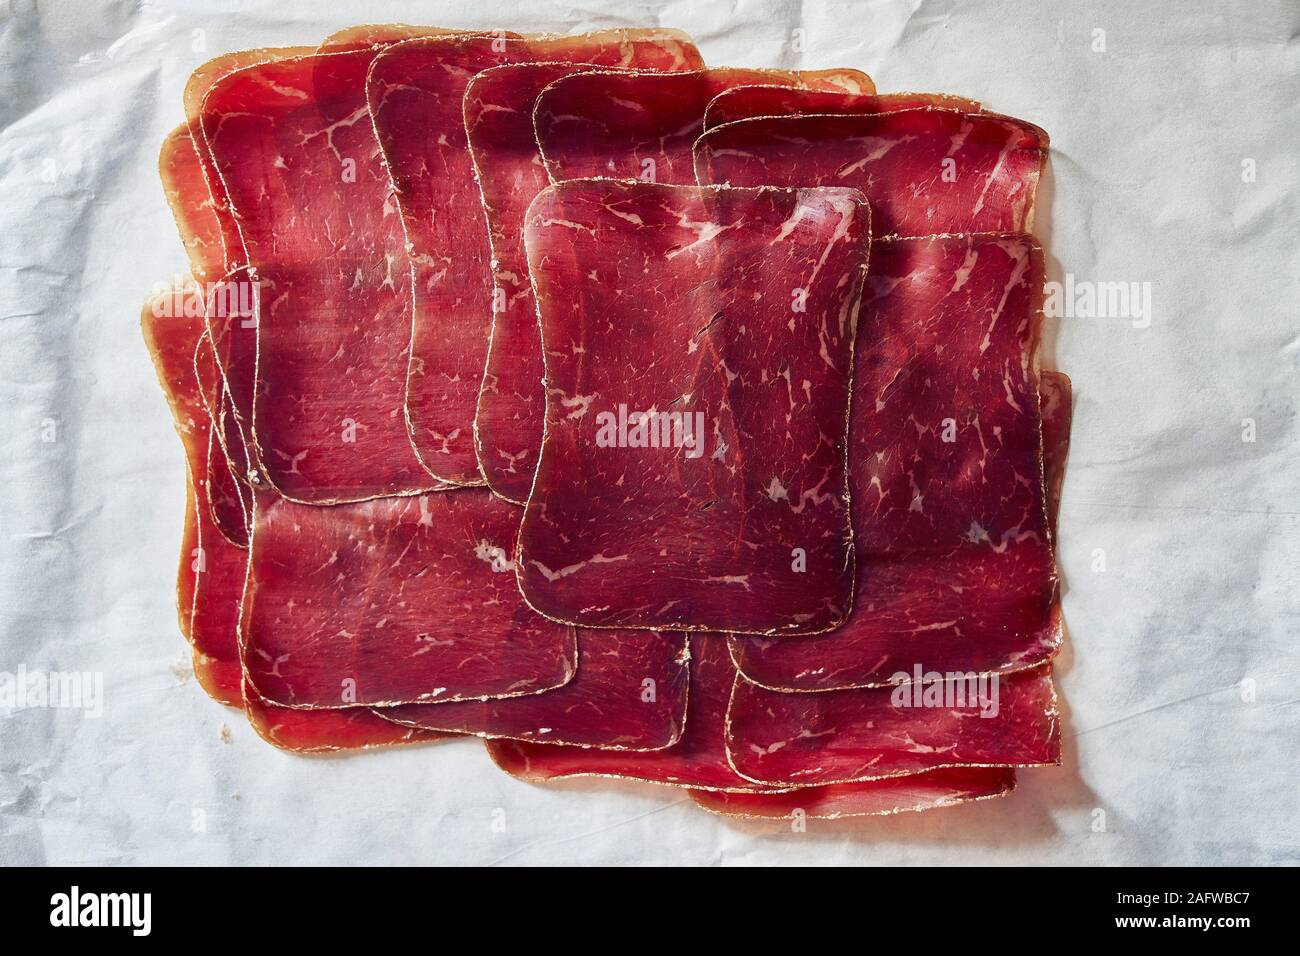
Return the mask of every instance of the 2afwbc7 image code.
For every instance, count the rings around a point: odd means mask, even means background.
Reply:
[[[1049,142],[1040,128],[950,93],[881,93],[861,70],[780,71],[707,66],[690,37],[669,29],[626,29],[567,36],[365,25],[330,36],[317,48],[261,49],[222,56],[197,69],[185,87],[183,121],[163,142],[160,169],[193,276],[147,301],[141,325],[187,457],[190,489],[178,581],[180,623],[201,685],[275,746],[302,753],[422,745],[435,762],[440,739],[476,734],[502,770],[532,783],[585,774],[685,787],[698,806],[721,814],[798,819],[896,813],[1009,795],[1020,769],[1060,763],[1060,730],[1052,661],[1063,641],[1054,524],[1070,433],[1071,381],[1039,365],[1045,255],[1033,235],[1035,197]]]

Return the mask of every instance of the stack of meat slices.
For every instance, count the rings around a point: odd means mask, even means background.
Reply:
[[[228,55],[199,68],[185,90],[186,121],[165,140],[160,169],[194,277],[151,298],[142,326],[186,452],[190,482],[179,582],[180,619],[201,685],[279,747],[301,752],[354,749],[477,734],[504,770],[528,781],[597,774],[685,787],[703,808],[736,815],[836,817],[916,810],[1009,793],[1018,768],[1060,761],[1052,659],[1062,641],[1053,526],[1069,431],[1070,382],[1037,364],[1044,257],[1030,230],[1047,139],[1041,129],[948,94],[880,94],[862,72],[706,68],[690,38],[671,30],[618,30],[563,37],[367,25],[329,37],[318,49],[264,49]]]

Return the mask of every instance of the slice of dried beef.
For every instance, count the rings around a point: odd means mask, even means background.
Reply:
[[[584,629],[578,631],[578,671],[568,684],[545,693],[519,697],[385,708],[376,713],[411,727],[483,736],[621,750],[656,750],[671,746],[681,737],[686,718],[689,655],[685,636],[648,631],[611,631]]]
[[[463,100],[469,80],[483,70],[509,63],[552,61],[673,70],[700,64],[698,52],[682,33],[662,30],[610,30],[570,37],[457,36],[410,39],[385,48],[376,59],[367,84],[368,99],[412,257],[414,321],[406,407],[415,446],[426,468],[444,480],[464,484],[483,483],[473,442],[474,418],[486,360],[493,305],[489,239],[466,139]]]
[[[716,790],[750,790],[765,789],[737,775],[728,762],[724,741],[726,712],[736,672],[721,635],[696,634],[690,637],[690,685],[685,728],[678,742],[665,749],[647,752],[635,752],[567,746],[554,746],[515,740],[488,740],[487,748],[494,761],[511,775],[534,782],[577,776],[620,777],[661,784]]]
[[[612,175],[679,185],[695,184],[690,146],[701,131],[706,104],[718,92],[738,83],[761,82],[809,85],[826,90],[869,87],[870,79],[855,71],[804,72],[722,69],[670,73],[603,71],[563,64],[526,64],[493,68],[477,75],[467,89],[464,103],[466,127],[491,236],[495,301],[490,345],[475,420],[478,460],[490,488],[510,500],[523,504],[531,488],[543,431],[545,397],[538,327],[523,241],[523,217],[530,202],[547,183],[546,165],[557,179]]]
[[[548,387],[546,429],[539,469],[520,532],[519,583],[528,603],[550,618],[588,626],[805,634],[835,628],[849,612],[854,578],[844,456],[854,328],[869,231],[867,206],[852,190],[737,190],[586,180],[552,185],[535,200],[524,229],[540,318]]]
[[[746,793],[691,790],[691,798],[703,809],[726,816],[775,819],[835,819],[866,816],[880,816],[931,809],[1008,795],[1015,788],[1015,768],[960,767],[943,769],[861,783],[805,788],[773,793],[760,792]]]
[[[515,584],[513,555],[520,511],[481,488],[447,493],[375,500],[331,508],[303,505],[266,493],[258,494],[243,609],[242,650],[247,676],[260,696],[273,703],[302,708],[337,708],[361,704],[373,706],[539,693],[568,683],[577,664],[573,628],[546,620],[524,605]]]
[[[1062,639],[1055,599],[1056,572],[1044,494],[1036,356],[1044,272],[1040,248],[1028,235],[988,234],[876,241],[862,301],[854,376],[850,450],[852,505],[858,573],[853,613],[845,626],[831,634],[788,640],[735,638],[732,650],[744,675],[767,688],[810,691],[886,684],[918,663],[927,671],[1011,671],[1034,666],[1054,656]]]
[[[947,94],[907,93],[874,94],[857,94],[816,89],[762,85],[736,87],[722,91],[709,102],[704,119],[705,131],[729,122],[765,116],[828,114],[876,114],[930,106],[976,113],[981,112],[981,105],[976,101]]]
[[[1059,720],[1050,664],[1032,670],[1000,675],[922,673],[919,668],[898,686],[812,693],[789,693],[767,690],[741,678],[737,679],[727,714],[726,747],[729,764],[745,779],[768,786],[841,784],[911,774],[947,766],[1037,766],[1060,762]]]
[[[449,735],[402,726],[381,718],[372,708],[356,707],[327,710],[305,710],[274,705],[259,696],[246,681],[243,687],[246,713],[251,725],[260,737],[280,749],[300,753],[323,753],[350,750],[360,750],[438,740]]]
[[[692,185],[696,182],[691,153],[693,143],[703,131],[706,108],[717,95],[733,87],[759,84],[807,88],[844,93],[846,86],[871,84],[864,73],[856,85],[843,71],[809,72],[751,69],[717,68],[670,74],[641,72],[588,71],[555,80],[537,99],[534,115],[536,138],[551,181],[598,177],[611,177],[674,185]]]
[[[189,305],[202,291],[192,284],[152,297],[142,309],[141,329],[185,452],[189,482],[186,522],[178,580],[178,602],[183,633],[192,647],[196,675],[207,692],[222,703],[240,703],[238,654],[236,644],[239,591],[243,588],[243,552],[218,533],[206,495],[208,458],[211,428],[195,377],[194,352],[205,328],[202,314],[195,315]],[[234,600],[209,600],[214,592]]]
[[[1040,128],[1020,120],[989,113],[969,113],[946,109],[924,108],[877,114],[760,117],[721,125],[705,133],[695,144],[695,170],[699,182],[748,186],[804,186],[833,185],[861,189],[872,205],[873,228],[876,236],[925,236],[950,233],[993,231],[1029,232],[1032,228],[1035,192],[1047,151],[1047,136]]]
[[[375,52],[365,51],[301,56],[250,65],[219,77],[203,97],[200,119],[204,138],[238,224],[247,260],[256,270],[258,290],[256,384],[250,423],[255,455],[272,486],[296,499],[320,504],[429,490],[436,483],[415,458],[403,413],[410,334],[409,273],[402,231],[369,119],[363,82]]]

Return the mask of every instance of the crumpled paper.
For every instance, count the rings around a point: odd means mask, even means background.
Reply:
[[[1300,311],[1296,132],[1300,122],[1300,10],[1290,3],[1184,2],[1174,13],[1157,0],[906,2],[556,3],[412,2],[319,5],[306,0],[78,3],[7,0],[0,6],[0,416],[0,625],[0,676],[87,673],[81,708],[0,704],[0,862],[37,864],[190,863],[945,863],[1262,864],[1300,861],[1296,774],[1299,740],[1300,446],[1296,414]],[[1072,375],[1078,399],[1060,525],[1068,641],[1058,669],[1066,712],[1063,767],[1023,771],[1020,791],[1006,799],[902,817],[811,824],[739,823],[699,812],[681,791],[600,780],[536,788],[505,777],[472,740],[321,760],[280,754],[196,687],[176,621],[174,583],[185,493],[183,457],[138,330],[139,305],[154,284],[184,272],[185,260],[160,190],[155,161],[162,136],[182,119],[180,90],[195,65],[228,49],[309,43],[359,19],[529,31],[660,24],[690,31],[711,65],[867,69],[881,89],[958,92],[1047,128],[1054,144],[1037,223],[1061,302],[1048,326],[1043,361]]]

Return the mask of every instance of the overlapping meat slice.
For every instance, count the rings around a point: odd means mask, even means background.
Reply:
[[[730,88],[760,84],[817,89],[841,94],[853,87],[870,87],[869,77],[855,71],[793,71],[719,68],[671,74],[590,71],[558,79],[538,97],[534,114],[537,141],[551,181],[598,177],[612,177],[674,185],[695,184],[691,152],[693,143],[703,131],[706,108],[712,99]]]
[[[862,301],[854,373],[850,450],[852,505],[858,575],[853,613],[844,627],[830,634],[787,640],[736,638],[731,642],[737,662],[745,676],[769,688],[812,691],[885,684],[920,662],[925,671],[1012,671],[1037,665],[1054,655],[1062,638],[1055,601],[1056,572],[1044,494],[1036,353],[1040,327],[1043,266],[1041,251],[1031,236],[987,234],[876,241]]]
[[[267,494],[258,495],[243,610],[243,659],[252,686],[267,700],[287,706],[333,708],[362,704],[372,706],[538,693],[568,683],[577,664],[573,629],[544,619],[525,606],[515,585],[513,554],[519,511],[480,488],[449,493],[379,499],[330,509],[303,505]]]
[[[1048,145],[1046,133],[1032,124],[995,114],[926,108],[875,114],[758,117],[717,126],[700,137],[695,146],[695,169],[699,182],[741,186],[840,186],[861,189],[871,204],[875,236],[913,236],[986,231],[1029,232],[1032,228],[1034,197]]]
[[[187,493],[186,527],[178,577],[178,600],[182,630],[191,645],[196,676],[208,694],[227,704],[240,702],[238,654],[236,645],[237,599],[243,581],[242,552],[218,533],[206,497],[210,424],[194,375],[194,352],[204,329],[202,314],[195,316],[185,305],[202,292],[191,284],[151,298],[142,309],[141,328],[185,451],[190,487]],[[207,599],[215,591],[236,596],[233,604]],[[236,567],[225,560],[227,551],[237,552],[241,559]]]
[[[804,788],[779,792],[726,792],[691,790],[691,798],[703,809],[726,816],[777,819],[834,819],[913,812],[1008,795],[1015,787],[1015,769],[1008,767],[955,767],[860,783]]]
[[[700,65],[699,55],[682,33],[662,30],[612,30],[571,37],[517,38],[502,36],[467,36],[413,39],[389,46],[377,58],[368,80],[369,103],[412,253],[414,321],[406,405],[413,443],[429,472],[452,483],[483,483],[473,442],[475,413],[485,365],[493,310],[491,250],[466,139],[463,101],[469,79],[485,69],[511,63],[549,61],[668,70],[688,69]]]
[[[1042,422],[1044,483],[1049,526],[1055,543],[1061,493],[1070,442],[1073,394],[1071,381],[1067,375],[1058,371],[1042,371],[1039,375],[1040,405]]]
[[[277,706],[262,699],[246,681],[244,687],[245,711],[251,725],[264,740],[281,749],[299,753],[320,753],[347,750],[358,750],[437,740],[448,735],[402,726],[382,718],[367,706],[327,710],[307,710]]]
[[[377,713],[407,726],[482,736],[622,750],[658,750],[675,744],[681,736],[686,718],[689,655],[685,636],[647,631],[578,631],[578,671],[568,684],[546,693],[514,698],[385,708]]]
[[[209,191],[198,153],[188,127],[183,124],[166,137],[160,154],[159,169],[164,191],[187,253],[196,283],[185,288],[183,297],[177,298],[176,307],[203,321],[215,298],[212,290],[219,286],[226,267],[218,208]],[[247,547],[247,513],[251,503],[246,480],[242,480],[230,454],[244,455],[240,432],[224,417],[231,411],[225,401],[224,381],[211,346],[210,335],[204,330],[192,361],[199,378],[200,396],[209,420],[214,423],[208,443],[204,501],[220,533],[236,546]],[[235,447],[227,449],[227,440],[233,442]]]
[[[584,180],[556,184],[538,196],[528,215],[526,239],[541,325],[548,387],[546,429],[539,469],[520,532],[519,584],[528,602],[548,617],[588,626],[799,634],[835,628],[849,611],[853,578],[844,453],[854,328],[869,231],[867,206],[854,190],[735,190]]]
[[[490,488],[507,499],[523,504],[531,488],[543,429],[545,398],[539,336],[522,235],[524,215],[529,203],[548,181],[543,162],[557,179],[612,175],[679,185],[695,184],[690,148],[700,131],[705,107],[712,96],[736,83],[761,82],[807,84],[826,90],[863,87],[870,79],[856,71],[796,72],[724,69],[667,73],[591,71],[574,65],[530,64],[495,68],[480,74],[470,83],[465,96],[465,122],[491,236],[495,296],[491,340],[474,424],[479,464]],[[539,148],[539,140],[551,150],[547,158]]]
[[[248,552],[232,544],[216,530],[204,493],[211,427],[195,375],[194,351],[205,329],[202,317],[186,313],[185,302],[200,291],[189,286],[150,299],[142,312],[142,329],[187,456],[189,483],[178,580],[179,615],[182,633],[192,646],[193,667],[199,683],[210,696],[223,703],[244,707],[252,725],[267,741],[285,749],[308,752],[359,748],[437,738],[438,734],[398,727],[364,707],[332,711],[295,711],[268,703],[245,686],[236,642]]]
[[[543,744],[511,740],[488,740],[487,748],[494,761],[511,775],[533,782],[576,776],[620,777],[662,784],[717,790],[748,790],[763,789],[737,775],[728,763],[724,743],[726,708],[737,673],[720,635],[694,635],[690,638],[689,695],[684,733],[672,747],[647,753]]]
[[[370,49],[259,62],[219,77],[204,96],[200,119],[206,143],[226,191],[247,258],[258,278],[257,352],[251,430],[257,460],[272,485],[289,497],[318,504],[429,490],[436,483],[417,461],[408,437],[404,415],[405,377],[410,341],[409,274],[403,235],[365,104],[364,79],[375,52]]]
[[[1059,763],[1059,734],[1057,705],[1050,664],[1008,675],[966,675],[913,681],[899,686],[813,693],[785,693],[768,690],[741,678],[736,682],[727,714],[726,749],[730,765],[745,779],[769,786],[841,784],[911,774],[948,766],[1033,766]]]
[[[954,95],[918,93],[858,94],[815,89],[766,85],[738,86],[722,91],[709,102],[704,119],[704,129],[708,130],[726,123],[755,117],[822,114],[875,114],[930,106],[976,113],[982,109],[977,101]]]

